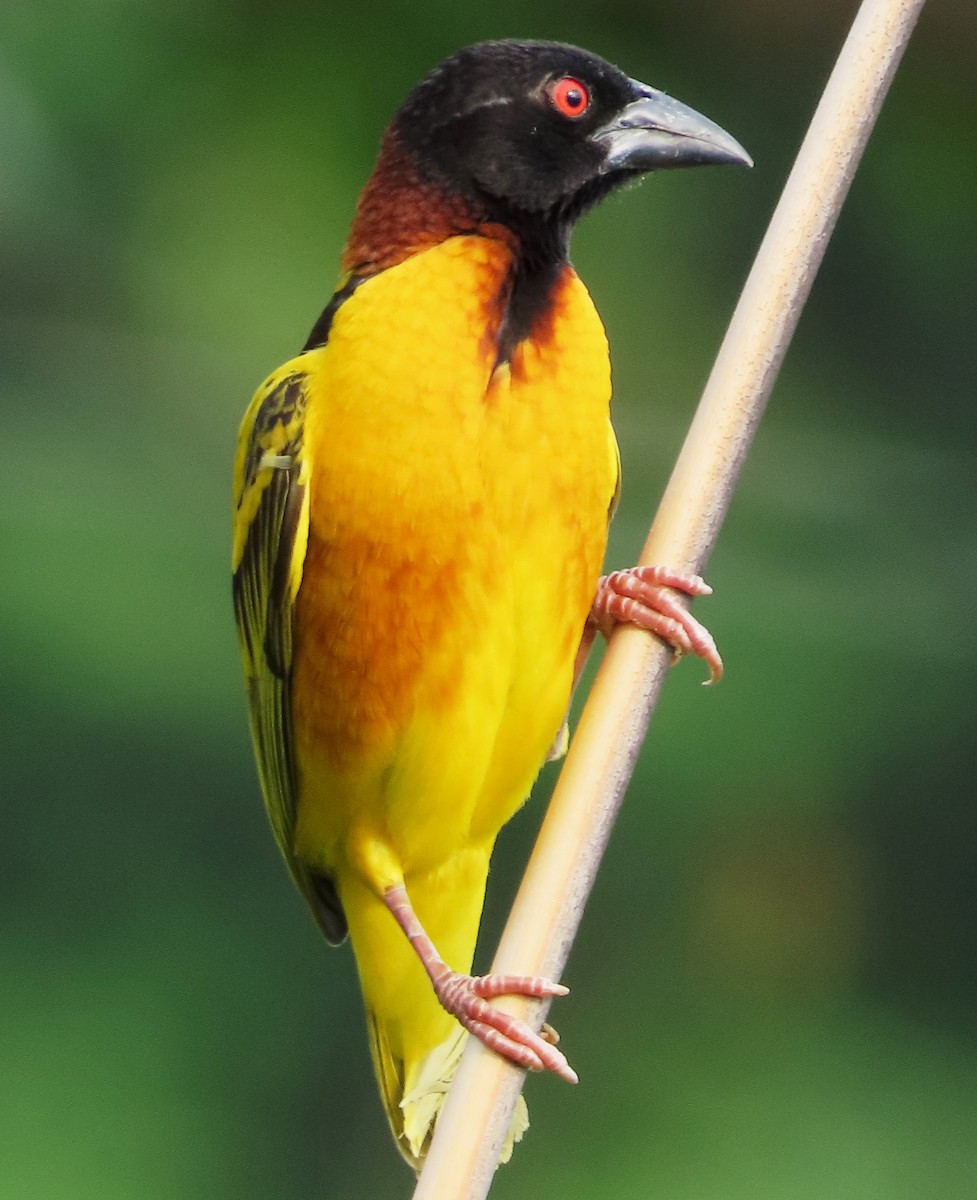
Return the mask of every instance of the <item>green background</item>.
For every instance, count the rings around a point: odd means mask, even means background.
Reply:
[[[4,444],[0,597],[0,896],[0,1196],[14,1200],[409,1197],[412,1182],[391,1145],[372,1079],[350,950],[327,951],[288,884],[265,826],[249,750],[228,590],[229,471],[237,420],[258,381],[299,347],[331,291],[346,226],[387,117],[421,73],[458,46],[488,36],[544,36],[581,43],[711,115],[754,153],[756,169],[669,173],[607,204],[578,230],[573,256],[606,321],[613,350],[626,487],[608,558],[617,566],[633,561],[747,268],[855,5],[721,0],[708,4],[500,0],[491,8],[441,0],[350,5],[156,0],[5,0],[0,28],[0,377]],[[973,69],[977,31],[969,3],[943,1],[924,14],[852,192],[708,571],[717,595],[697,605],[727,657],[727,681],[702,692],[700,664],[683,664],[670,680],[566,974],[574,993],[553,1012],[581,1086],[534,1078],[526,1087],[534,1125],[492,1196],[693,1200],[953,1200],[977,1196],[977,821],[974,803],[977,541]],[[554,773],[547,767],[539,794],[503,836],[493,873],[481,960],[487,962]]]

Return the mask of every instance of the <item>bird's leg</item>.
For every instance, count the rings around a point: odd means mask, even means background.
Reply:
[[[616,625],[622,623],[631,624],[655,634],[672,647],[677,656],[693,652],[704,660],[710,668],[710,683],[718,682],[723,672],[723,664],[714,640],[707,630],[668,589],[673,589],[691,597],[710,595],[712,590],[699,576],[656,566],[641,566],[615,572],[601,578],[578,655],[577,668],[581,668],[597,631],[609,637]]]
[[[569,988],[538,977],[495,974],[475,977],[454,971],[447,966],[418,920],[403,884],[388,887],[383,896],[385,904],[411,943],[432,983],[436,996],[443,1007],[490,1049],[519,1066],[532,1070],[549,1070],[569,1082],[576,1083],[578,1078],[565,1057],[555,1046],[553,1031],[547,1029],[546,1035],[536,1034],[529,1025],[488,1003],[489,998],[505,995],[518,995],[539,998],[567,995]]]

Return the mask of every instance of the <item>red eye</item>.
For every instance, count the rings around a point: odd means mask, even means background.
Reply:
[[[583,115],[588,109],[590,105],[590,94],[586,86],[576,78],[570,77],[564,77],[552,84],[549,90],[549,95],[555,107],[562,115],[572,118],[577,118]]]

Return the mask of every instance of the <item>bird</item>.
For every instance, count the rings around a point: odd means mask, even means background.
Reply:
[[[624,621],[648,629],[682,654],[699,653],[716,679],[723,668],[715,643],[682,599],[711,591],[699,577],[655,565],[601,575],[609,522],[619,491],[620,460],[610,417],[611,380],[607,340],[598,312],[569,260],[569,239],[577,220],[604,197],[652,171],[709,164],[751,164],[745,149],[707,118],[586,50],[555,42],[502,40],[465,47],[428,72],[394,114],[356,207],[335,289],[303,347],[260,385],[241,424],[234,469],[233,594],[256,760],[270,825],[290,873],[328,941],[352,940],[377,1080],[396,1145],[415,1170],[423,1160],[447,1086],[469,1034],[521,1067],[577,1079],[548,1026],[540,1033],[491,1004],[502,993],[551,998],[567,993],[561,983],[533,977],[470,975],[490,860],[497,833],[527,799],[542,763],[564,751],[570,697],[592,641]],[[523,1107],[514,1119],[507,1154],[527,1123]]]

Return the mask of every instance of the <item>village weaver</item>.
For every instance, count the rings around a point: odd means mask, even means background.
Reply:
[[[540,978],[469,975],[496,834],[526,799],[542,763],[562,750],[570,692],[595,634],[626,620],[708,660],[714,679],[722,669],[715,643],[676,597],[709,592],[700,578],[653,566],[599,576],[619,478],[619,456],[609,417],[610,371],[606,335],[589,295],[567,259],[570,233],[579,217],[610,192],[652,170],[750,160],[738,143],[706,118],[582,49],[544,42],[498,41],[463,49],[426,75],[396,112],[356,210],[335,291],[302,350],[263,382],[244,417],[236,459],[233,590],[258,768],[271,825],[291,874],[330,942],[350,935],[362,986],[375,1071],[397,1145],[411,1164],[418,1165],[468,1031],[520,1066],[577,1079],[554,1040],[491,1005],[503,992],[551,998],[567,989]],[[521,1109],[510,1134],[517,1138],[526,1120]]]

